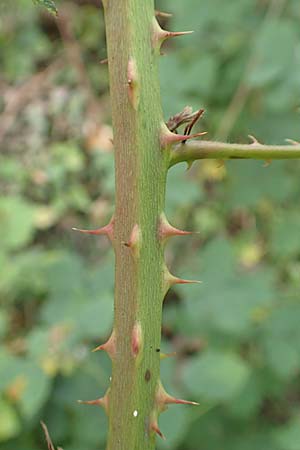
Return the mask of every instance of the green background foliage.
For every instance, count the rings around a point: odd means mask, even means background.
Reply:
[[[37,450],[46,447],[39,424],[41,419],[47,423],[54,441],[66,450],[97,450],[105,448],[106,418],[101,409],[78,405],[75,400],[96,398],[104,393],[110,377],[110,362],[105,354],[94,354],[89,351],[106,339],[110,332],[113,312],[113,254],[105,238],[87,237],[71,231],[74,226],[93,228],[105,224],[113,211],[114,183],[107,68],[99,62],[106,57],[104,25],[99,1],[58,1],[59,13],[58,20],[28,0],[4,1],[0,4],[0,106],[1,110],[0,201],[0,302],[0,450]],[[300,258],[299,161],[275,162],[265,168],[261,162],[231,162],[201,161],[187,172],[182,164],[171,169],[168,180],[166,213],[175,226],[201,231],[193,237],[176,238],[167,246],[166,259],[174,274],[202,280],[204,284],[173,289],[166,298],[163,312],[162,351],[178,353],[176,357],[162,362],[162,380],[170,393],[201,402],[199,407],[171,407],[161,418],[161,428],[168,440],[158,442],[158,448],[178,450],[299,450],[300,434]],[[195,30],[195,34],[166,44],[161,62],[162,97],[166,119],[187,105],[206,108],[207,112],[199,125],[210,137],[246,142],[248,133],[267,143],[283,143],[285,138],[299,139],[300,71],[299,0],[209,0],[161,0],[157,7],[175,14],[162,24],[174,30]]]

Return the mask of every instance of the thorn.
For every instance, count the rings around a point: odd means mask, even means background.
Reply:
[[[165,291],[165,295],[170,288],[171,287],[176,284],[201,284],[202,282],[203,281],[196,280],[192,280],[182,279],[171,274],[168,269],[169,268],[165,267],[164,272]]]
[[[190,31],[176,32],[164,31],[164,39],[176,37],[187,35],[193,34],[194,32],[195,31]]]
[[[286,139],[284,140],[292,145],[300,145],[300,142],[299,142],[295,140],[290,139]]]
[[[131,341],[131,345],[132,355],[136,358],[140,352],[142,345],[142,330],[140,322],[136,322],[133,328]]]
[[[160,216],[159,229],[159,235],[161,240],[164,241],[169,238],[173,236],[182,236],[194,234],[194,232],[181,230],[174,227],[169,223],[164,213],[163,212]]]
[[[108,389],[105,395],[102,397],[95,400],[91,400],[85,401],[80,400],[76,401],[80,404],[93,405],[94,405],[103,407],[106,413],[108,414],[109,404],[109,393],[110,389]]]
[[[189,171],[191,168],[194,162],[194,160],[188,160],[187,162],[186,160],[187,166],[186,171]]]
[[[128,93],[130,102],[135,110],[137,110],[140,95],[139,94],[138,72],[137,71],[136,61],[131,57],[130,56],[128,63],[127,71],[127,75]]]
[[[196,280],[191,280],[183,279],[176,277],[173,276],[173,284],[202,284],[202,281]]]
[[[96,235],[106,235],[112,242],[113,238],[114,220],[113,216],[111,220],[106,226],[95,230],[91,230],[81,229],[73,227],[72,229],[73,231],[77,231],[85,234]]]
[[[176,352],[171,352],[173,353],[160,353],[160,359],[162,360],[167,358],[176,356]]]
[[[193,31],[173,32],[167,31],[161,28],[159,24],[156,19],[154,19],[153,28],[153,36],[152,40],[153,48],[157,49],[161,47],[162,44],[166,39],[175,37],[180,36],[188,35],[193,33]]]
[[[257,138],[252,135],[249,134],[248,136],[252,142],[252,145],[261,145],[261,144],[257,139]]]
[[[164,12],[157,10],[155,10],[155,16],[158,17],[169,18],[173,16],[171,15],[173,14]]]
[[[95,405],[99,405],[102,406],[103,404],[103,399],[101,398],[94,400],[88,400],[84,401],[82,400],[78,400],[76,401],[80,404]]]
[[[169,130],[165,124],[162,125],[162,126],[160,139],[162,148],[164,148],[174,144],[178,142],[180,142],[195,138],[200,137],[207,134],[207,132],[203,132],[187,135],[183,135],[174,133]]]
[[[101,60],[100,59],[100,64],[108,64],[108,58],[106,58]]]
[[[93,349],[92,352],[100,351],[104,351],[113,359],[116,353],[116,345],[115,334],[114,329],[110,337],[107,341],[107,342]]]
[[[198,406],[201,405],[197,402],[191,401],[180,399],[175,398],[171,396],[168,396],[168,401],[167,399],[166,403],[171,404],[178,404],[189,405]]]
[[[199,406],[199,403],[175,398],[167,393],[162,385],[163,384],[159,381],[155,399],[156,399],[156,404],[159,412],[160,411],[161,412],[167,409],[168,404],[181,404],[188,405]]]
[[[152,422],[150,426],[151,430],[152,430],[159,436],[164,440],[166,440],[165,436],[163,434],[159,428],[158,425],[157,421],[156,420]]]
[[[139,226],[137,225],[139,224],[135,224],[133,227],[130,237],[129,241],[128,242],[124,242],[123,244],[128,247],[132,250],[134,255],[135,255],[136,257],[139,252],[140,247],[141,243],[141,231]]]

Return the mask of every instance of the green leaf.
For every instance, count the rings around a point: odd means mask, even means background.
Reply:
[[[53,0],[34,0],[34,2],[43,6],[49,11],[55,15],[59,14],[55,4]]]

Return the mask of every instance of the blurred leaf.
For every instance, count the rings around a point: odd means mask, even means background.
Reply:
[[[275,441],[278,445],[281,450],[298,450],[299,446],[300,438],[300,420],[299,416],[295,416],[286,424],[284,426],[278,427],[276,431],[274,431],[274,435]]]
[[[11,438],[15,436],[19,433],[21,429],[21,425],[16,412],[12,406],[5,401],[0,399],[0,442],[6,441]]]
[[[227,166],[228,170],[228,182],[226,196],[226,206],[233,207],[253,207],[260,201],[265,198],[277,201],[282,201],[288,197],[293,191],[294,187],[294,181],[291,177],[287,176],[287,170],[284,163],[280,162],[273,162],[270,167],[263,167],[263,162],[245,161],[240,162],[232,162]],[[259,179],[259,183],[252,182]]]
[[[110,267],[104,267],[100,270],[88,272],[85,268],[83,260],[78,256],[70,254],[57,253],[53,258],[47,270],[47,276],[50,287],[50,297],[42,312],[42,319],[45,323],[53,325],[64,324],[70,326],[77,338],[96,338],[100,336],[105,336],[109,333],[111,326],[113,311],[113,297],[112,292],[113,274]]]
[[[172,168],[168,174],[166,193],[166,203],[167,211],[171,214],[177,209],[183,206],[185,207],[194,202],[200,201],[203,197],[201,186],[197,186],[195,182],[187,176],[187,173],[183,171],[183,165],[179,165]]]
[[[33,0],[37,3],[45,7],[46,7],[47,10],[56,15],[58,14],[58,11],[55,4],[53,0]]]
[[[36,210],[35,206],[26,200],[16,196],[9,196],[0,198],[0,232],[3,247],[9,250],[15,250],[27,244],[32,238],[34,231],[35,214]]]
[[[187,408],[180,409],[175,406],[168,409],[167,414],[162,414],[159,419],[159,425],[162,432],[165,435],[166,439],[158,442],[159,446],[158,445],[159,449],[173,449],[177,447],[183,439],[188,427],[188,413]],[[176,427],[173,426],[176,422]]]
[[[250,335],[257,317],[264,314],[273,302],[272,279],[272,273],[266,270],[253,271],[249,273],[238,270],[236,258],[229,242],[222,239],[215,239],[200,252],[198,251],[186,263],[184,274],[185,277],[200,279],[203,283],[199,286],[190,286],[188,294],[181,287],[180,291],[188,297],[184,303],[185,320],[180,320],[180,326],[186,333],[215,335],[217,332],[233,337]]]
[[[271,239],[270,246],[270,250],[276,258],[289,258],[294,257],[300,254],[300,215],[299,211],[295,210],[289,210],[291,211],[283,210],[280,215],[279,211],[274,218],[272,224],[270,237]]]
[[[288,378],[297,374],[300,369],[300,331],[299,326],[300,308],[300,304],[288,304],[275,309],[267,320],[262,326],[262,341],[265,352],[265,357],[268,364],[274,371],[279,376],[283,378]]]
[[[32,360],[9,356],[3,350],[0,354],[0,374],[1,376],[0,389],[10,397],[17,403],[23,417],[28,420],[32,419],[45,403],[50,393],[51,385],[50,379],[46,375]]]
[[[251,416],[254,416],[259,413],[264,393],[262,384],[257,374],[253,373],[252,372],[242,390],[241,389],[238,393],[227,406],[230,415],[234,417],[237,420],[245,420],[249,421]]]
[[[8,329],[9,325],[9,317],[6,311],[4,310],[0,310],[0,338],[3,338],[5,335]]]
[[[194,358],[185,365],[183,380],[187,390],[196,397],[196,400],[222,402],[230,401],[245,385],[250,374],[250,368],[243,360],[233,353],[225,353],[220,351],[208,350],[203,355]]]
[[[254,68],[247,76],[247,82],[252,87],[259,87],[285,76],[289,71],[295,60],[295,46],[297,39],[297,30],[293,22],[287,20],[280,19],[276,20],[269,20],[256,37],[256,43],[253,50],[255,54],[256,64]]]

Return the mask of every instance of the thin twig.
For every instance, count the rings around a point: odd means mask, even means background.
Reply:
[[[45,436],[48,448],[48,450],[55,450],[55,448],[53,444],[46,425],[42,420],[40,423],[43,429]]]

